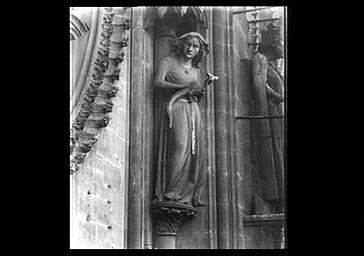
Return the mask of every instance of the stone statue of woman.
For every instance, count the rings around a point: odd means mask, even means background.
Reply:
[[[257,177],[257,192],[260,197],[269,202],[272,212],[279,213],[283,211],[284,197],[284,119],[280,118],[272,118],[274,119],[254,121],[256,126],[258,136],[257,140],[258,150],[259,171]],[[259,48],[259,52],[254,55],[252,60],[253,64],[254,88],[256,115],[275,117],[284,116],[284,79],[275,65],[275,61],[283,57],[283,50],[279,27],[269,24],[266,31],[262,31],[262,43]]]
[[[173,45],[169,56],[161,60],[155,76],[154,86],[163,89],[165,103],[164,108],[164,112],[161,116],[161,123],[159,133],[155,190],[155,198],[153,203],[168,203],[192,207],[204,206],[205,204],[201,197],[206,178],[204,135],[203,120],[201,115],[199,103],[200,99],[204,94],[204,87],[211,83],[217,78],[208,73],[206,79],[202,79],[199,64],[204,56],[208,53],[208,44],[204,38],[196,32],[189,32],[176,39],[176,43]]]

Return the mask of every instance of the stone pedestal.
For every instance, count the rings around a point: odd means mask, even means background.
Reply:
[[[181,225],[185,222],[192,218],[198,212],[194,208],[184,205],[176,203],[171,203],[161,202],[153,205],[153,211],[155,234],[155,239],[154,243],[155,245],[155,249],[176,249],[176,239],[178,230]]]

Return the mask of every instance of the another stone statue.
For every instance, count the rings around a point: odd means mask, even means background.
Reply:
[[[257,137],[258,173],[256,181],[257,188],[257,192],[264,200],[269,201],[273,213],[283,212],[284,196],[284,118],[278,118],[284,115],[283,103],[284,99],[284,78],[277,69],[275,64],[276,60],[283,57],[283,50],[279,27],[271,24],[267,26],[267,30],[262,32],[262,43],[259,48],[259,52],[253,56],[253,67],[255,114],[263,116],[276,117],[271,119],[261,120],[254,120],[255,124]]]
[[[208,44],[204,38],[199,34],[195,32],[189,32],[176,39],[176,43],[172,47],[170,56],[163,58],[160,63],[155,78],[154,86],[158,87],[163,89],[165,102],[164,111],[161,117],[161,121],[158,146],[158,153],[155,188],[155,195],[154,204],[166,203],[190,207],[197,207],[207,205],[201,198],[206,179],[205,154],[203,120],[200,111],[199,101],[204,94],[204,86],[211,84],[216,77],[208,73],[206,79],[202,79],[199,64],[204,56],[208,53]]]

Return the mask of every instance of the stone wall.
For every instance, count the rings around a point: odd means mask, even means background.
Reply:
[[[113,100],[114,106],[110,115],[111,119],[107,127],[102,130],[98,141],[87,155],[81,168],[70,177],[71,187],[70,204],[71,202],[71,237],[70,246],[72,249],[77,248],[103,248],[107,249],[116,248],[126,248],[125,238],[126,228],[126,220],[128,177],[127,172],[128,168],[129,140],[129,89],[130,85],[129,78],[129,47],[124,50],[126,55],[124,61],[119,66],[121,70],[119,81],[115,81],[114,85],[120,89]]]

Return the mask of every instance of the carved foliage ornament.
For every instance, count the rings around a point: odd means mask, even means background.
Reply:
[[[71,174],[75,173],[80,167],[88,153],[99,139],[100,131],[93,133],[84,132],[85,127],[100,129],[108,125],[110,118],[107,113],[111,113],[113,105],[111,98],[115,97],[118,91],[117,87],[113,86],[114,80],[119,80],[120,70],[117,65],[122,62],[125,55],[122,49],[128,46],[128,38],[119,39],[113,35],[118,34],[122,34],[122,30],[130,30],[130,20],[120,15],[115,15],[112,8],[105,8],[101,34],[101,39],[97,53],[98,56],[95,62],[95,69],[88,88],[85,94],[81,108],[74,122],[71,130],[70,151],[70,164]],[[101,118],[95,119],[89,117],[93,114],[99,116],[101,113]],[[102,103],[95,103],[96,98],[100,99]]]
[[[153,207],[154,218],[156,222],[155,229],[156,227],[157,234],[161,235],[165,234],[169,234],[176,235],[178,231],[179,226],[184,222],[189,219],[193,216],[196,215],[196,211],[194,209],[184,206],[179,207],[178,205],[174,204],[160,204]]]

